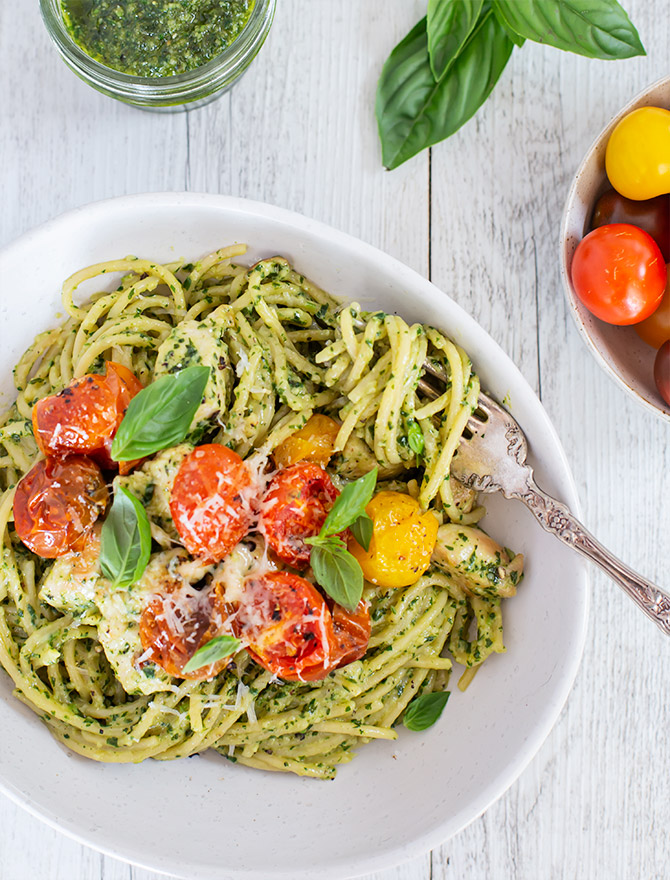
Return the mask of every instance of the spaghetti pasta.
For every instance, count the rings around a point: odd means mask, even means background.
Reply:
[[[396,315],[363,311],[356,302],[342,306],[278,256],[246,267],[237,262],[246,247],[234,244],[195,263],[162,265],[133,257],[99,264],[79,271],[63,284],[66,323],[38,335],[15,368],[16,401],[0,426],[0,532],[3,537],[0,571],[0,662],[14,682],[16,696],[38,714],[69,749],[100,761],[123,762],[184,757],[213,747],[228,759],[257,768],[330,779],[361,743],[396,738],[395,725],[414,696],[447,688],[452,657],[474,670],[490,653],[503,651],[500,590],[495,575],[485,587],[468,576],[469,567],[438,560],[409,587],[385,589],[366,584],[364,597],[370,604],[372,631],[366,655],[312,683],[280,681],[240,650],[229,667],[206,682],[174,679],[141,656],[137,623],[142,594],[119,590],[113,596],[97,565],[82,573],[70,559],[46,560],[31,553],[18,538],[11,519],[14,487],[39,456],[30,425],[35,402],[64,388],[73,378],[102,371],[108,359],[129,368],[145,386],[157,377],[196,363],[212,367],[212,377],[187,439],[191,445],[206,440],[228,446],[245,458],[263,461],[315,413],[326,414],[340,423],[329,471],[341,484],[379,466],[380,486],[410,493],[441,522],[473,527],[484,514],[473,493],[450,478],[450,462],[479,394],[479,383],[466,353],[435,328],[408,324]],[[121,480],[145,505],[152,525],[154,570],[178,540],[166,501],[180,455],[178,448],[161,453]],[[424,396],[418,384],[426,360],[446,379],[445,392],[435,401]],[[113,276],[119,283],[79,304],[76,294],[82,282]],[[410,430],[421,434],[421,455],[407,439]]]

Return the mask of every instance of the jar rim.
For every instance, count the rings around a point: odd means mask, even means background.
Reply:
[[[139,76],[122,72],[101,63],[85,52],[74,40],[65,25],[62,14],[61,0],[40,0],[40,9],[45,26],[61,55],[80,77],[94,87],[103,89],[113,93],[115,97],[132,101],[138,97],[148,100],[170,100],[187,102],[204,88],[221,89],[234,80],[248,65],[260,49],[267,35],[274,16],[276,0],[255,0],[248,20],[240,34],[218,55],[190,71],[163,77]]]

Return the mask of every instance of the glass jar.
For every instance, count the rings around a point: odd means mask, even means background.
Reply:
[[[258,53],[268,34],[275,13],[276,0],[256,0],[244,29],[234,41],[218,56],[191,71],[172,76],[158,77],[136,76],[120,72],[101,63],[91,57],[75,42],[64,24],[60,0],[40,0],[41,13],[49,34],[65,62],[83,81],[104,94],[121,101],[146,109],[172,111],[200,106],[213,100],[228,90],[243,73]]]

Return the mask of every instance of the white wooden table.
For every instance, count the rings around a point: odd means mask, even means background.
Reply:
[[[36,1],[5,2],[0,5],[0,245],[56,214],[92,200],[142,191],[179,190],[218,192],[268,201],[322,220],[382,248],[429,277],[463,305],[512,356],[543,401],[559,431],[578,482],[587,525],[633,566],[670,588],[670,428],[629,400],[598,368],[581,341],[565,307],[558,269],[559,220],[570,179],[590,141],[614,112],[645,85],[668,72],[670,17],[666,0],[624,0],[649,56],[623,62],[596,62],[529,44],[514,56],[487,106],[457,136],[390,173],[382,171],[373,112],[375,85],[384,57],[425,10],[425,0],[281,0],[272,33],[258,60],[230,94],[204,109],[165,116],[141,112],[102,97],[77,80],[59,60],[40,22]],[[374,876],[374,880],[594,878],[630,880],[670,877],[670,704],[666,682],[670,671],[670,644],[603,576],[593,576],[594,607],[583,664],[565,711],[535,760],[503,798],[480,819],[432,854]],[[54,832],[0,796],[0,880],[154,880],[159,876],[103,856]]]

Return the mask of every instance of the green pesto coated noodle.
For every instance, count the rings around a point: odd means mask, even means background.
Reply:
[[[410,493],[442,521],[472,526],[484,514],[473,494],[450,477],[450,463],[467,420],[476,404],[480,386],[467,354],[439,330],[379,312],[365,312],[354,302],[342,306],[278,256],[247,267],[237,261],[247,249],[239,245],[223,248],[193,264],[163,265],[130,257],[82,269],[64,283],[63,301],[68,318],[62,325],[39,334],[14,369],[17,399],[0,425],[0,528],[3,538],[0,566],[0,662],[13,681],[16,695],[44,720],[56,737],[74,751],[100,761],[123,762],[184,757],[213,747],[227,758],[257,768],[328,779],[364,742],[397,738],[395,726],[412,697],[447,687],[452,657],[473,670],[493,651],[503,651],[500,600],[495,587],[475,593],[434,565],[414,585],[396,590],[365,586],[373,625],[367,655],[313,683],[279,681],[240,651],[227,669],[208,682],[175,679],[137,656],[140,593],[132,587],[113,596],[99,571],[76,583],[68,560],[44,560],[31,553],[15,535],[12,512],[13,488],[39,457],[30,426],[33,404],[88,372],[103,372],[106,359],[125,365],[146,385],[160,375],[200,362],[212,368],[210,381],[184,449],[200,442],[219,442],[261,460],[317,411],[341,423],[329,471],[337,482],[356,478],[377,464],[381,486]],[[161,453],[123,481],[145,505],[152,524],[154,569],[175,555],[176,535],[163,494],[184,453],[179,447]],[[417,385],[426,359],[446,378],[446,390],[436,401],[424,396]],[[424,441],[420,459],[411,449],[406,436],[418,426]],[[78,287],[96,277],[101,291],[82,302]]]

